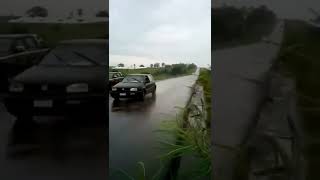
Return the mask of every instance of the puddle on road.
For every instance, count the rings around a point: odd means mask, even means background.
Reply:
[[[152,97],[151,95],[147,95],[144,100],[145,101],[141,101],[133,99],[123,99],[119,101],[117,101],[113,100],[110,106],[111,110],[111,112],[123,111],[124,112],[146,112],[152,110],[155,105],[156,101],[156,97]]]

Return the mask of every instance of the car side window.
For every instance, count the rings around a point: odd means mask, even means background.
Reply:
[[[17,39],[14,43],[14,47],[21,46],[25,46],[25,45],[21,39]]]
[[[148,77],[151,83],[152,82],[154,81],[152,76],[150,75],[148,75]]]
[[[35,49],[37,46],[35,40],[33,38],[27,37],[29,38],[25,38],[25,42],[27,46],[28,49]]]
[[[145,76],[145,81],[148,81],[148,79],[150,83],[151,82],[150,78],[147,76]]]
[[[12,47],[11,47],[13,51],[16,51],[16,47],[21,46],[21,47],[25,47],[25,45],[22,39],[16,39],[12,45]]]

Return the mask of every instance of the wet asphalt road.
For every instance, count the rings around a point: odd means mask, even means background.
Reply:
[[[22,125],[15,122],[15,117],[7,113],[2,103],[0,103],[0,179],[7,180],[21,180],[25,179],[40,180],[61,180],[65,179],[72,180],[86,180],[88,179],[103,180],[107,179],[108,174],[107,167],[107,141],[106,124],[102,124],[95,120],[101,117],[81,118],[65,118],[53,117],[35,118],[36,124],[32,124]]]
[[[280,47],[276,43],[281,43],[283,35],[284,24],[281,21],[275,28],[268,38],[272,43],[262,41],[254,44],[233,48],[222,50],[212,51],[213,70],[214,74],[213,76],[214,86],[213,96],[215,97],[214,106],[214,118],[212,126],[213,138],[214,143],[232,146],[236,146],[242,143],[255,117],[255,114],[264,95],[264,84],[274,60],[277,56]],[[226,134],[226,132],[233,132],[233,136]]]
[[[144,102],[129,100],[122,101],[119,103],[114,103],[113,98],[109,96],[109,167],[114,170],[121,169],[131,174],[137,171],[138,167],[137,163],[140,161],[144,162],[147,169],[147,174],[154,174],[154,171],[159,168],[159,160],[156,158],[165,153],[158,148],[159,134],[155,133],[154,131],[159,129],[162,121],[167,120],[172,120],[178,112],[178,107],[184,107],[190,95],[191,90],[190,88],[197,78],[197,75],[191,75],[182,77],[165,80],[157,82],[157,88],[156,97],[154,98],[150,95],[147,96]],[[114,176],[110,179],[116,179],[120,176]]]
[[[235,158],[236,153],[216,145],[222,145],[230,147],[236,147],[245,141],[249,132],[254,124],[256,116],[259,111],[259,107],[263,100],[266,94],[265,89],[265,83],[268,77],[268,73],[279,50],[278,44],[282,42],[284,25],[281,21],[267,39],[273,43],[262,41],[257,43],[234,48],[212,51],[213,73],[213,95],[214,99],[213,106],[212,133],[213,151],[213,163],[219,165],[213,166],[213,179],[233,179],[233,174]]]

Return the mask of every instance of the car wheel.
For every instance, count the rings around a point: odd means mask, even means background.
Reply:
[[[33,121],[32,116],[24,116],[26,115],[21,116],[19,115],[15,121],[12,128],[10,132],[10,138],[8,144],[8,145],[12,145],[28,143],[28,144],[32,143],[35,139],[34,134],[33,134],[37,125],[35,121]]]
[[[152,93],[152,97],[155,97],[156,95],[156,89],[154,89]]]
[[[145,91],[143,91],[139,98],[140,101],[144,101],[145,93]]]

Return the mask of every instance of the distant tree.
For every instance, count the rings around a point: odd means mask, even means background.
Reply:
[[[146,67],[144,65],[140,65],[139,67]]]
[[[41,6],[35,6],[26,11],[26,15],[29,17],[47,17],[48,15],[48,10],[45,8]]]
[[[118,64],[118,67],[124,67],[124,65],[125,64],[122,63]]]
[[[223,7],[212,9],[212,23],[216,25],[215,26],[213,33],[214,38],[215,36],[215,41],[218,42],[230,41],[235,39],[241,37],[245,31],[245,17],[242,11],[242,10],[229,6],[223,6]]]
[[[181,64],[173,64],[172,67],[171,73],[174,75],[186,73],[187,71],[187,65],[185,64],[179,63]]]
[[[150,67],[153,68],[153,64],[150,64]]]
[[[249,12],[246,20],[246,24],[248,28],[250,28],[255,26],[258,24],[270,24],[275,22],[276,18],[276,16],[273,11],[269,10],[266,6],[261,6],[259,7],[254,9]]]
[[[193,63],[188,65],[188,69],[196,69],[198,67]]]
[[[134,70],[136,68],[136,64],[134,64]]]
[[[108,11],[104,10],[102,10],[96,13],[96,17],[109,17],[109,15]]]
[[[159,68],[160,67],[160,63],[155,63],[154,66],[154,68]]]
[[[165,65],[164,61],[161,65],[163,68]]]
[[[74,16],[74,12],[72,10],[69,14],[68,19],[72,19]]]
[[[81,8],[77,9],[77,13],[79,17],[82,17],[83,15],[83,10],[84,9]]]

